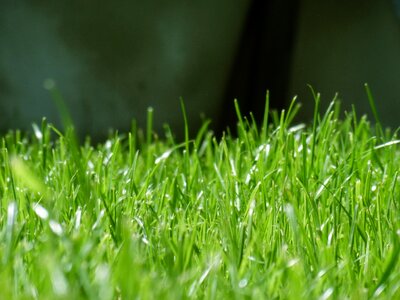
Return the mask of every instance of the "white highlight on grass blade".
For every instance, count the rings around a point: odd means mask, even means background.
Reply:
[[[92,230],[97,229],[95,228],[99,227],[100,223],[104,216],[105,212],[104,208],[103,210],[101,210],[98,216],[98,217],[92,227]]]
[[[87,165],[90,170],[94,170],[94,166],[95,167],[92,161],[90,159],[87,164]]]
[[[331,179],[332,177],[332,175],[328,177],[323,183],[317,191],[315,197],[315,199],[318,199],[323,191],[324,190]]]
[[[321,300],[325,300],[330,298],[330,297],[333,293],[334,289],[331,287],[329,288],[323,293],[319,299]]]
[[[265,262],[257,259],[253,256],[249,256],[247,257],[249,261],[259,264],[265,265]]]
[[[288,268],[290,268],[296,265],[300,260],[301,259],[295,258],[290,260],[289,260],[286,266]]]
[[[271,146],[269,145],[271,144],[263,144],[257,148],[255,157],[255,161],[258,161],[260,158],[260,154],[264,153],[264,158],[267,158],[269,154]]]
[[[95,270],[95,281],[99,283],[102,283],[108,280],[109,280],[110,270],[108,265],[106,264],[101,264],[97,266]]]
[[[63,232],[62,226],[57,222],[53,220],[50,220],[49,222],[49,226],[53,233],[59,236],[61,236]]]
[[[328,235],[327,245],[329,248],[332,244],[332,240],[334,235],[334,229],[332,229]]]
[[[246,177],[245,182],[247,184],[249,184],[250,180],[251,180],[254,173],[258,171],[257,166],[258,165],[254,164],[249,171],[249,172]]]
[[[293,126],[288,129],[288,131],[292,133],[303,129],[307,126],[303,123],[300,123],[300,124]]]
[[[374,297],[378,297],[385,289],[387,287],[383,284],[379,286],[375,291],[373,295]]]
[[[237,175],[234,162],[233,159],[230,159],[229,161],[230,163],[232,174],[234,177],[237,177]]]
[[[327,274],[328,270],[327,269],[323,269],[319,271],[317,275],[318,278],[321,278]]]
[[[108,165],[108,164],[113,156],[113,153],[109,153],[104,157],[103,161],[103,165]]]
[[[145,231],[144,223],[139,218],[135,216],[134,218],[141,229]]]
[[[110,267],[106,264],[102,264],[98,265],[95,270],[94,282],[98,285],[99,290],[97,295],[101,295],[101,299],[113,299],[113,291],[110,279]]]
[[[399,144],[400,142],[400,140],[394,140],[389,142],[388,142],[374,147],[375,150],[380,149],[386,147],[393,146],[391,145]]]
[[[284,210],[286,214],[286,215],[290,222],[296,222],[296,218],[293,206],[289,203],[285,205]]]
[[[54,293],[59,296],[63,296],[67,294],[68,290],[68,284],[66,279],[64,275],[59,268],[57,268],[57,267],[53,269],[51,279]]]
[[[238,284],[239,289],[240,288],[243,288],[247,286],[248,282],[249,281],[245,278],[241,280],[240,280]]]
[[[42,141],[43,137],[43,135],[38,126],[34,123],[33,125],[32,123],[32,126],[34,133],[36,137],[39,141]]]
[[[108,150],[110,150],[113,144],[111,140],[107,140],[105,143],[105,148]]]
[[[217,173],[218,179],[219,179],[221,184],[224,189],[225,189],[225,182],[220,172],[219,168],[216,164],[215,162],[213,165],[216,175]]]
[[[162,155],[157,158],[156,157],[155,163],[156,165],[165,160],[169,157],[173,150],[169,150],[165,151]]]
[[[250,217],[253,215],[255,206],[256,206],[256,201],[253,199],[250,204],[248,215]]]
[[[198,284],[201,285],[204,281],[213,267],[213,264],[210,264],[209,266],[203,273],[199,279],[199,280]]]
[[[48,218],[49,214],[47,210],[42,206],[38,203],[34,202],[36,203],[32,203],[32,208],[36,214],[40,219],[45,220]]]
[[[198,289],[208,276],[209,274],[212,270],[217,268],[221,263],[221,259],[219,255],[215,255],[217,256],[213,257],[211,262],[207,268],[202,274],[198,280],[199,281],[194,281],[189,290],[188,295],[191,296],[194,294],[197,289]]]
[[[16,220],[17,212],[18,207],[15,201],[8,203],[7,212],[7,217],[6,226],[5,239],[6,241],[4,254],[2,258],[3,263],[5,263],[9,260],[13,247],[13,241],[14,225]]]
[[[82,212],[80,207],[79,207],[76,212],[75,216],[75,220],[74,229],[77,230],[79,229],[81,222],[81,216]]]
[[[16,219],[17,211],[17,205],[15,201],[11,202],[10,202],[7,209],[7,231],[10,235],[12,233],[13,227]]]

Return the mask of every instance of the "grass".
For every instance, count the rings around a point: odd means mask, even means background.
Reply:
[[[33,134],[14,131],[0,137],[0,299],[7,299],[259,299],[400,299],[400,275],[398,262],[400,253],[400,199],[399,176],[400,154],[396,132],[382,131],[375,135],[375,129],[365,117],[358,119],[354,111],[339,119],[339,105],[334,101],[322,116],[317,109],[312,125],[291,124],[298,108],[294,100],[287,112],[269,112],[267,102],[262,129],[256,126],[252,116],[248,118],[241,115],[239,106],[235,103],[238,119],[238,138],[226,133],[220,140],[216,139],[205,124],[194,139],[189,139],[187,124],[184,143],[177,143],[167,127],[165,138],[160,139],[152,131],[152,109],[148,113],[149,121],[145,132],[138,130],[133,122],[132,132],[111,135],[107,141],[94,147],[88,141],[79,146],[71,128],[62,133],[44,120],[41,126],[33,126]],[[315,94],[317,108],[320,96]]]

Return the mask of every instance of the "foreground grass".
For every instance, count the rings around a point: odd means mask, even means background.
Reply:
[[[195,139],[177,145],[168,129],[165,139],[159,140],[151,133],[151,121],[144,136],[134,128],[127,135],[115,134],[103,144],[93,147],[88,142],[79,148],[70,130],[64,135],[44,121],[41,128],[34,126],[34,134],[26,136],[16,131],[0,138],[0,299],[173,299],[196,298],[221,299],[289,299],[400,298],[400,274],[397,270],[400,250],[399,177],[400,153],[395,134],[373,129],[365,118],[357,119],[353,113],[339,121],[337,106],[332,105],[324,115],[315,115],[314,124],[307,126],[290,124],[296,110],[294,106],[279,115],[266,113],[261,130],[241,116],[238,108],[238,139],[228,134],[218,141],[204,126]]]

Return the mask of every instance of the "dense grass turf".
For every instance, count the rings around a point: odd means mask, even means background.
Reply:
[[[114,134],[104,143],[94,147],[88,142],[79,147],[71,128],[64,134],[45,122],[41,126],[34,126],[33,135],[11,132],[0,139],[0,299],[173,299],[196,298],[219,299],[333,299],[400,298],[400,274],[397,270],[400,251],[400,198],[399,177],[400,151],[395,133],[372,127],[366,118],[356,118],[354,111],[339,119],[338,106],[333,103],[324,115],[316,113],[313,125],[291,125],[297,107],[294,103],[286,113],[269,113],[267,107],[262,129],[257,128],[252,120],[241,117],[238,105],[238,139],[229,134],[218,140],[204,127],[192,141],[187,134],[184,143],[177,144],[169,130],[162,139],[151,133],[151,110],[148,127],[144,133],[133,128],[128,134]]]

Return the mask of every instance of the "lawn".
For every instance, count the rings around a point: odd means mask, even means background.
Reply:
[[[188,125],[183,128],[185,139],[178,142],[167,126],[165,135],[156,135],[152,129],[152,109],[148,113],[149,124],[142,132],[133,123],[131,132],[114,133],[103,143],[93,146],[89,139],[83,143],[77,142],[73,128],[66,123],[65,130],[60,130],[43,120],[42,124],[34,125],[31,133],[12,131],[0,137],[0,299],[325,299],[400,299],[400,275],[398,262],[400,251],[400,196],[399,177],[400,155],[399,142],[395,131],[383,130],[371,100],[376,119],[373,123],[356,115],[355,109],[341,116],[339,102],[333,101],[326,112],[319,114],[319,95],[314,95],[316,105],[313,123],[307,124],[292,123],[298,108],[294,100],[286,112],[269,112],[267,97],[264,119],[259,127],[251,116],[241,116],[239,106],[235,103],[238,119],[237,138],[228,130],[222,138],[216,138],[205,123],[196,136],[189,137]]]

